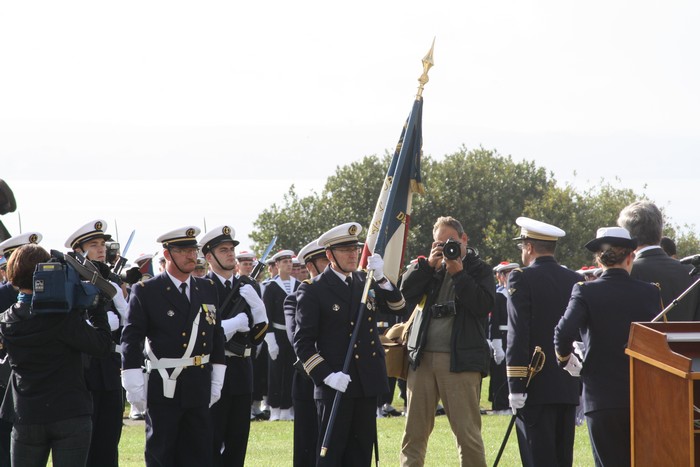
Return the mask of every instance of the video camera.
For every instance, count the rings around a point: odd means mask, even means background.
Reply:
[[[106,263],[114,265],[117,258],[120,254],[120,244],[115,241],[110,241],[105,243],[106,249]]]
[[[80,274],[72,262],[66,260],[66,256],[52,249],[50,262],[37,264],[33,277],[33,293],[31,310],[33,314],[67,313],[74,309],[91,309],[97,306],[100,293],[100,289],[92,283],[82,279]]]

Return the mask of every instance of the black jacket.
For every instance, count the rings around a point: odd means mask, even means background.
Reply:
[[[486,325],[488,314],[494,308],[495,283],[491,267],[481,260],[474,253],[469,253],[463,260],[463,270],[452,276],[455,298],[456,314],[451,335],[450,350],[450,371],[454,372],[477,371],[487,376],[490,353],[486,338]],[[401,290],[408,302],[418,303],[424,294],[428,295],[424,308],[415,316],[409,336],[408,342],[409,360],[414,370],[420,363],[420,358],[426,342],[428,328],[431,318],[430,311],[438,296],[446,271],[444,267],[436,271],[429,264],[427,260],[421,258],[409,268],[402,278]]]
[[[91,397],[86,387],[83,371],[83,353],[101,357],[108,355],[111,350],[112,341],[104,308],[97,309],[89,315],[92,326],[86,322],[83,313],[77,310],[64,314],[31,315],[29,303],[17,303],[0,316],[0,334],[13,371],[10,381],[10,386],[0,411],[2,418],[16,424],[44,424],[79,416],[92,414],[93,406]]]

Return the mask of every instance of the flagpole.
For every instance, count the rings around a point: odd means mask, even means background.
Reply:
[[[342,372],[348,375],[353,350],[359,334],[360,324],[363,320],[368,295],[374,276],[371,269],[367,275],[361,301],[348,347],[345,357]],[[375,247],[373,252],[383,256],[387,238],[385,230],[391,215],[390,207],[396,196],[395,190],[390,190],[380,228]],[[328,422],[321,445],[320,457],[326,457],[341,398],[343,393],[336,391]],[[429,69],[434,65],[433,54],[435,40],[434,38],[430,50],[422,60],[423,66],[423,73],[418,79],[419,85],[414,104],[422,100],[422,94],[425,84],[429,81],[428,74]],[[413,111],[406,126],[406,134],[410,134],[408,130],[415,126],[416,116]],[[399,169],[403,168],[405,158],[400,157],[395,173],[400,173]],[[405,150],[403,146],[400,152]]]

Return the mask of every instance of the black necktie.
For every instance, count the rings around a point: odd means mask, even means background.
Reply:
[[[188,303],[189,303],[189,299],[188,299],[186,291],[187,287],[187,283],[183,283],[185,282],[181,283],[180,288],[183,296]]]
[[[226,291],[229,292],[231,291],[231,281],[227,279],[224,283]]]
[[[345,282],[349,285],[347,286],[352,287],[352,278],[351,276],[347,276],[345,280]]]

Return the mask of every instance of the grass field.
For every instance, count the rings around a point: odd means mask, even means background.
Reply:
[[[251,428],[246,465],[271,467],[292,465],[292,446],[293,422],[254,422]],[[429,442],[426,466],[446,467],[459,465],[455,443],[446,416],[436,417],[435,428]],[[403,417],[378,419],[378,428],[381,465],[388,466],[398,465],[400,444],[405,420]],[[142,422],[137,424],[124,427],[120,448],[120,466],[143,466],[144,426]],[[484,440],[488,465],[492,465],[504,436],[510,416],[487,415],[482,417],[482,435]],[[574,465],[585,467],[594,465],[590,448],[587,430],[585,424],[577,428],[574,452]],[[516,466],[520,465],[516,436],[513,432],[500,463],[503,466]],[[490,408],[486,395],[482,390],[482,407]],[[488,388],[488,379],[484,379],[484,387]],[[397,396],[394,401],[402,401]]]

